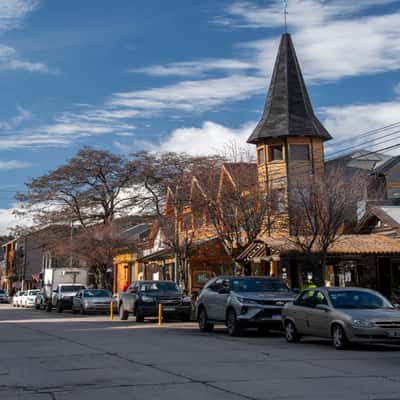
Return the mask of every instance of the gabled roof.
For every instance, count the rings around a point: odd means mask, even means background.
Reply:
[[[306,136],[319,138],[323,140],[327,140],[332,139],[330,135],[317,118],[314,113],[312,106],[304,81],[301,70],[292,41],[290,34],[286,33],[282,36],[277,57],[275,64],[265,107],[262,117],[260,121],[249,138],[247,142],[255,144],[268,138],[275,138],[289,136]]]
[[[385,162],[377,167],[375,170],[376,173],[386,175],[388,171],[389,171],[396,165],[400,162],[400,156],[396,156],[389,159]]]

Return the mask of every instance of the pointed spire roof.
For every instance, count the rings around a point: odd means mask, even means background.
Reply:
[[[306,136],[319,138],[323,140],[327,140],[332,139],[330,135],[317,118],[314,113],[312,106],[304,81],[300,67],[290,34],[286,33],[282,35],[277,58],[275,64],[264,111],[261,119],[247,142],[255,144],[265,139],[292,136]]]

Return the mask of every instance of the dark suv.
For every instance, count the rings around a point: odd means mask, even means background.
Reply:
[[[131,284],[127,291],[120,296],[119,305],[120,320],[124,320],[128,319],[129,314],[135,315],[137,322],[143,322],[145,317],[156,317],[158,314],[158,305],[162,304],[162,313],[164,317],[177,318],[185,321],[189,321],[191,317],[192,304],[190,297],[184,296],[178,287],[175,282],[165,281],[138,281]]]
[[[282,328],[281,316],[283,306],[288,302],[293,301],[296,294],[287,287],[283,280],[277,278],[265,277],[238,277],[224,276],[222,277],[217,277],[208,282],[202,291],[197,301],[196,308],[196,314],[200,330],[207,332],[211,331],[216,323],[221,323],[226,325],[228,329],[228,333],[233,336],[239,335],[244,328],[253,327],[258,327],[261,331],[265,331],[271,328]]]

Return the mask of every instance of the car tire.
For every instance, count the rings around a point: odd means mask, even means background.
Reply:
[[[119,309],[119,316],[120,320],[127,320],[129,316],[129,315],[128,311],[124,309],[123,303],[121,303]]]
[[[300,341],[301,337],[298,333],[295,324],[291,321],[286,321],[285,326],[285,337],[287,342],[290,343],[297,343]]]
[[[83,305],[81,305],[80,308],[80,313],[81,315],[85,315],[86,313],[86,311]]]
[[[200,331],[205,332],[211,332],[213,329],[215,324],[208,322],[208,318],[206,310],[203,308],[201,308],[198,314],[198,323]]]
[[[56,309],[57,313],[62,313],[63,311],[62,305],[61,305],[59,301],[56,306]]]
[[[51,312],[52,310],[52,305],[51,303],[47,303],[45,307],[46,312]]]
[[[226,321],[226,325],[228,330],[228,334],[231,336],[240,336],[242,332],[242,330],[239,322],[237,319],[236,312],[232,309],[230,309],[227,314]]]
[[[77,309],[73,307],[72,310],[72,314],[76,314],[75,315],[79,312],[78,311]]]
[[[40,304],[35,303],[35,309],[38,310],[40,309]]]
[[[145,322],[144,321],[144,317],[143,312],[142,312],[140,307],[137,307],[135,315],[136,317],[136,322],[141,323]]]
[[[349,343],[345,332],[344,328],[338,324],[335,324],[332,328],[332,338],[333,346],[338,350],[343,350],[347,348]]]

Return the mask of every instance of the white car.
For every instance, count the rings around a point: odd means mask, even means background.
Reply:
[[[27,294],[27,291],[21,291],[20,291],[18,296],[17,294],[17,307],[23,307],[25,302],[25,298]]]
[[[41,290],[38,289],[35,289],[27,291],[25,296],[23,296],[22,305],[24,307],[32,307],[35,305],[35,301],[37,293]]]
[[[17,291],[19,292],[16,292],[12,299],[12,306],[14,307],[18,307],[19,305],[18,306],[21,291]]]

